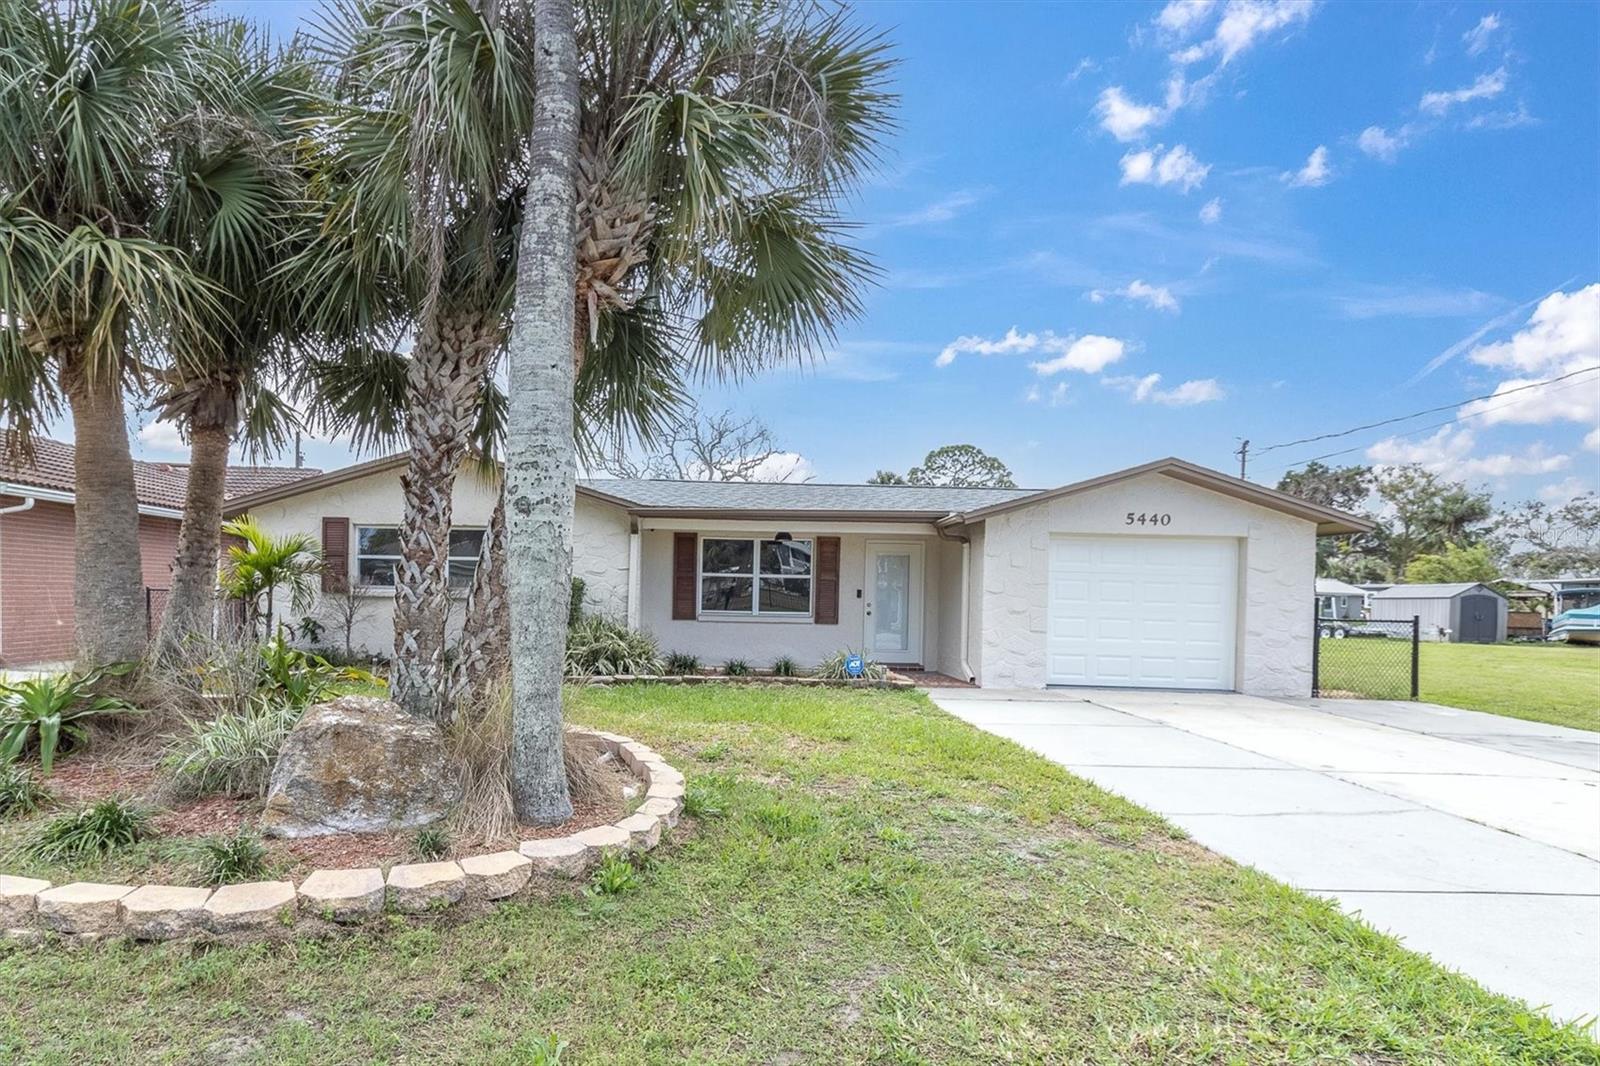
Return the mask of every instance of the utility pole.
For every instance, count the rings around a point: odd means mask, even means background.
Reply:
[[[1250,443],[1249,439],[1242,439],[1240,446],[1234,453],[1239,459],[1239,476],[1241,480],[1247,479],[1247,462]]]

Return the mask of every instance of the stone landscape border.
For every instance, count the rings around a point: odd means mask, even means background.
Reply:
[[[813,687],[892,689],[908,689],[916,687],[916,682],[891,671],[888,677],[881,679],[821,678],[802,676],[784,676],[754,673],[746,675],[706,674],[671,675],[637,675],[631,674],[570,676],[566,679],[569,684],[607,686],[650,683],[672,685],[721,684],[765,685]]]
[[[121,936],[149,942],[178,939],[255,940],[352,927],[389,909],[405,913],[434,913],[461,903],[487,903],[513,896],[527,887],[535,875],[567,882],[585,876],[604,855],[647,851],[657,846],[664,831],[677,826],[684,805],[685,777],[648,746],[626,737],[597,730],[569,729],[571,739],[592,742],[624,763],[646,786],[644,801],[624,819],[564,836],[522,841],[519,848],[450,861],[393,865],[386,876],[380,868],[315,870],[300,882],[278,881],[231,884],[216,888],[76,882],[56,886],[47,880],[0,874],[0,929],[11,938],[32,939],[51,933],[87,941]]]

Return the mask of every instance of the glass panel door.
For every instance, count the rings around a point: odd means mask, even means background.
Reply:
[[[909,552],[880,551],[874,552],[874,581],[869,608],[871,612],[871,650],[876,653],[904,653],[910,650],[910,591],[911,557]]]

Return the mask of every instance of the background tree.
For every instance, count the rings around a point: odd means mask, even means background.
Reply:
[[[1371,466],[1353,465],[1332,468],[1314,460],[1301,468],[1284,473],[1276,488],[1317,504],[1360,515],[1369,513],[1368,501],[1378,480]],[[1392,572],[1383,552],[1382,530],[1369,533],[1317,538],[1317,572],[1319,576],[1332,577],[1352,583],[1384,582],[1391,579]]]
[[[1600,496],[1588,491],[1563,504],[1556,505],[1538,501],[1529,501],[1502,513],[1494,531],[1507,551],[1507,571],[1519,577],[1550,577],[1559,575],[1600,572]]]
[[[1003,462],[971,444],[955,444],[937,448],[929,452],[921,464],[912,468],[906,476],[906,482],[915,485],[935,485],[951,487],[976,487],[1017,488],[1011,473]]]
[[[181,0],[82,0],[67,4],[24,2],[0,2],[0,353],[0,409],[12,429],[11,443],[23,448],[40,420],[56,413],[64,397],[75,425],[75,631],[79,657],[90,661],[136,659],[143,651],[146,630],[138,534],[138,513],[123,391],[165,358],[163,334],[213,309],[210,291],[178,251],[152,237],[153,225],[171,191],[170,133],[198,107],[220,105],[201,73],[191,8]]]
[[[730,410],[708,413],[692,406],[657,433],[651,450],[640,459],[616,454],[600,461],[603,469],[617,477],[713,481],[759,481],[780,482],[809,480],[809,475],[802,476],[804,461],[799,455],[781,449],[769,428],[757,416],[740,417]]]
[[[228,459],[236,440],[250,452],[273,451],[287,445],[296,423],[294,411],[270,389],[270,377],[302,319],[292,273],[276,269],[297,228],[305,183],[296,159],[297,131],[307,112],[304,71],[292,57],[277,53],[244,24],[227,20],[209,24],[199,38],[197,54],[211,98],[226,100],[227,108],[198,104],[169,131],[169,165],[174,173],[170,194],[155,222],[157,236],[185,253],[192,268],[217,287],[215,313],[174,329],[170,339],[173,365],[160,376],[159,417],[176,423],[191,449],[184,509],[169,594],[156,642],[158,649],[171,649],[190,636],[210,636],[219,561],[219,543]]]
[[[1471,491],[1462,483],[1447,481],[1418,465],[1382,469],[1376,479],[1376,493],[1386,506],[1380,540],[1392,573],[1402,576],[1416,555],[1442,553],[1448,543],[1470,548],[1486,536],[1494,513],[1490,494]]]
[[[879,469],[867,480],[867,484],[886,485],[902,485],[907,484],[905,477],[893,471]]]
[[[1480,544],[1470,548],[1448,543],[1442,552],[1417,555],[1406,568],[1402,577],[1406,583],[1434,583],[1489,582],[1499,579],[1500,573],[1487,544]]]

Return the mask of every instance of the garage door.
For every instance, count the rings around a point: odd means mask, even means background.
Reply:
[[[1123,536],[1060,536],[1051,537],[1047,622],[1047,681],[1051,684],[1131,687],[1233,689],[1234,683],[1238,550],[1234,540]]]

